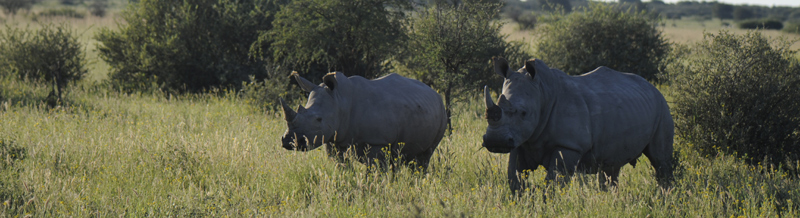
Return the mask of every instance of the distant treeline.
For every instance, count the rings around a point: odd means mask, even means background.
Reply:
[[[620,4],[634,10],[644,10],[667,19],[676,19],[691,18],[699,20],[708,20],[714,18],[736,21],[740,28],[762,28],[781,29],[784,25],[773,25],[777,23],[786,23],[791,26],[800,23],[800,7],[776,6],[772,7],[751,5],[735,5],[711,1],[683,1],[675,3],[666,3],[660,0],[645,2],[638,0],[620,0],[612,4]],[[525,28],[533,28],[536,18],[530,14],[541,14],[558,10],[569,12],[576,8],[583,7],[590,3],[586,0],[530,0],[526,1],[514,0],[505,0],[506,4],[503,10],[505,16],[519,23]]]

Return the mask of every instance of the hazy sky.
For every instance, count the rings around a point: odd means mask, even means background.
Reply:
[[[718,2],[736,5],[741,5],[746,4],[750,5],[777,6],[781,6],[800,7],[800,0],[716,0]],[[682,0],[663,0],[664,2],[669,3],[674,3]],[[651,0],[643,0],[643,2],[647,2]],[[708,2],[712,2],[713,0],[705,0]],[[703,1],[701,0],[693,0],[696,1]]]

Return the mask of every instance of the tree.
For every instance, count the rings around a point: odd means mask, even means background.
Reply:
[[[541,5],[543,10],[548,11],[562,11],[567,13],[572,11],[572,6],[569,0],[539,0],[540,4]]]
[[[23,29],[8,27],[0,35],[0,69],[9,70],[21,79],[27,79],[52,84],[51,91],[48,97],[48,103],[52,106],[62,101],[62,93],[69,82],[79,80],[89,71],[85,68],[86,60],[84,50],[76,35],[67,24],[58,26],[50,24],[46,24],[37,30]]]
[[[791,42],[778,40],[772,41],[756,31],[749,31],[745,34],[733,34],[723,30],[716,34],[706,34],[703,40],[682,53],[676,55],[682,60],[669,63],[668,71],[674,96],[674,112],[677,135],[703,155],[715,155],[719,153],[733,154],[745,159],[747,163],[767,166],[768,164],[783,165],[798,174],[797,168],[791,169],[800,157],[800,95],[800,61],[796,60],[797,50],[790,50]]]
[[[108,7],[108,0],[93,0],[88,6],[88,8],[91,14],[95,16],[102,17],[106,16],[106,11]]]
[[[248,1],[230,0],[202,0],[184,1],[162,0],[141,0],[125,10],[121,15],[125,22],[120,22],[117,28],[102,28],[95,38],[101,43],[97,46],[101,57],[112,67],[110,78],[114,84],[125,90],[146,89],[156,83],[162,89],[183,92],[198,92],[214,87],[239,86],[253,75],[257,81],[265,78],[268,74],[264,61],[253,59],[250,55],[250,48],[259,36],[259,31],[271,29],[272,16],[279,8],[280,0],[252,0]]]
[[[491,85],[496,86],[502,82],[493,80],[490,61],[492,56],[504,56],[517,63],[521,63],[528,57],[523,51],[523,45],[518,43],[509,43],[504,41],[505,36],[500,33],[501,23],[493,19],[499,11],[501,4],[483,3],[467,3],[458,5],[439,4],[420,9],[411,22],[409,29],[409,42],[404,54],[398,58],[399,65],[406,73],[418,79],[444,94],[448,118],[448,125],[452,131],[450,120],[453,99],[465,93],[474,93],[485,85]]]
[[[722,20],[727,19],[732,19],[733,17],[734,6],[732,5],[720,3],[714,3],[714,5],[712,8],[712,15]]]
[[[735,7],[732,13],[733,19],[738,21],[750,19],[754,17],[754,14],[752,10],[746,7],[738,6],[736,7]]]
[[[401,22],[405,15],[402,9],[408,7],[409,2],[400,0],[297,0],[287,5],[277,14],[274,23],[274,28],[261,34],[256,48],[262,50],[261,57],[270,50],[276,62],[284,63],[306,74],[308,78],[319,78],[331,71],[342,71],[346,76],[358,75],[367,78],[374,78],[386,72],[386,63],[397,51],[404,34]]]
[[[31,0],[0,0],[0,7],[3,7],[5,13],[11,15],[15,15],[20,9],[29,10],[30,10],[34,2]]]
[[[634,73],[652,81],[656,80],[656,74],[661,71],[661,62],[667,55],[670,45],[657,27],[659,21],[645,12],[620,11],[611,6],[595,3],[583,11],[566,14],[554,14],[548,24],[544,25],[537,29],[539,42],[534,46],[534,55],[544,60],[552,67],[560,69],[569,74],[576,75],[588,72],[600,66],[605,66],[619,71]]]

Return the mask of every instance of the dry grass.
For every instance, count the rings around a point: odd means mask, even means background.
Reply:
[[[719,19],[708,20],[704,21],[689,18],[685,18],[680,20],[665,20],[665,25],[662,29],[665,36],[673,42],[685,44],[697,42],[702,40],[704,33],[716,33],[723,29],[735,34],[742,34],[747,32],[748,30],[741,29],[734,27],[725,27]],[[795,34],[787,33],[776,30],[760,30],[763,35],[774,38],[784,37],[789,40],[800,40],[800,34]],[[800,42],[791,45],[791,49],[800,49]],[[734,21],[727,20],[728,23],[735,26]]]
[[[734,27],[725,27],[719,19],[707,20],[703,21],[691,18],[686,18],[679,20],[664,20],[663,25],[661,28],[665,37],[671,42],[683,44],[689,44],[702,41],[704,33],[716,33],[724,29],[736,34],[742,34],[748,31]],[[508,23],[502,27],[501,33],[508,35],[508,40],[514,40],[526,42],[530,45],[534,44],[535,40],[535,30],[520,30],[515,22],[504,21]],[[795,34],[787,33],[775,30],[759,30],[766,36],[776,38],[783,37],[789,40],[800,40],[800,34]],[[792,44],[791,48],[796,50],[800,49],[800,42]],[[736,24],[731,21],[725,21],[734,25]]]
[[[245,103],[232,92],[168,97],[162,93],[146,94],[138,93],[124,94],[96,85],[85,83],[69,87],[67,97],[70,107],[51,109],[36,103],[36,96],[47,95],[45,86],[0,77],[0,146],[24,150],[25,158],[15,159],[0,155],[0,178],[0,217],[113,217],[120,216],[143,217],[199,216],[264,217],[280,216],[301,217],[434,217],[457,216],[480,217],[757,217],[797,217],[800,198],[800,178],[761,166],[749,166],[730,156],[700,157],[683,143],[675,144],[680,151],[681,166],[673,189],[661,189],[656,185],[652,169],[645,158],[641,158],[638,167],[627,166],[622,169],[619,190],[600,191],[594,176],[578,176],[567,186],[547,186],[543,180],[544,171],[540,168],[527,180],[539,189],[518,196],[511,195],[505,180],[507,155],[490,153],[479,147],[486,124],[481,118],[483,109],[479,99],[459,105],[454,115],[454,133],[443,140],[433,157],[429,174],[424,175],[405,169],[392,173],[370,173],[362,164],[339,165],[320,150],[303,153],[283,150],[278,142],[286,126],[279,115],[261,112]],[[87,44],[88,58],[97,60],[89,78],[96,81],[104,79],[108,70],[96,56],[91,36],[100,27],[114,27],[113,18],[59,19],[73,24]],[[533,40],[530,32],[519,32],[509,25],[504,30],[513,39]]]

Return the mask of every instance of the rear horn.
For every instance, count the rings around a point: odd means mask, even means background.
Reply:
[[[290,121],[294,120],[295,116],[296,116],[296,112],[289,107],[283,99],[279,97],[279,100],[281,104],[286,121]]]

